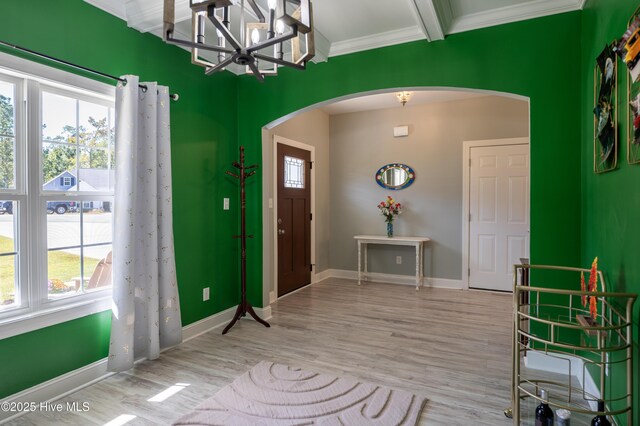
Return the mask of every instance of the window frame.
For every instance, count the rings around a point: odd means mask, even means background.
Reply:
[[[3,189],[0,196],[5,201],[11,201],[15,203],[12,218],[14,222],[14,245],[18,260],[16,271],[18,285],[14,288],[19,301],[18,306],[6,312],[15,312],[19,315],[28,312],[30,297],[29,286],[21,284],[24,277],[28,280],[28,262],[23,259],[28,253],[28,248],[23,249],[21,243],[28,240],[28,229],[26,217],[26,207],[28,197],[25,190],[27,179],[25,167],[17,167],[17,164],[25,164],[26,146],[26,137],[25,126],[26,122],[25,97],[26,84],[24,79],[5,73],[0,74],[0,80],[14,84],[14,188]]]
[[[92,201],[109,201],[113,204],[114,193],[101,191],[66,193],[62,191],[44,191],[42,144],[42,91],[62,94],[93,103],[102,104],[110,108],[115,108],[115,88],[107,84],[0,52],[0,79],[16,81],[15,124],[16,151],[15,155],[16,169],[16,189],[2,191],[0,198],[19,203],[14,219],[18,224],[16,236],[20,259],[19,264],[18,290],[20,294],[20,305],[0,313],[0,339],[9,337],[111,309],[111,287],[57,299],[49,299],[46,283],[47,279],[47,224],[46,201],[66,200],[79,202]]]

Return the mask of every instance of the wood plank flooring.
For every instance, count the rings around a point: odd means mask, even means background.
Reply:
[[[104,424],[121,415],[135,416],[127,425],[169,424],[261,361],[266,360],[338,375],[348,375],[373,383],[406,390],[429,398],[419,423],[426,425],[508,425],[512,422],[503,416],[503,409],[510,405],[511,295],[486,292],[423,288],[418,292],[411,286],[370,283],[358,287],[353,280],[327,279],[288,296],[273,304],[272,328],[268,329],[250,320],[243,319],[224,337],[219,328],[162,353],[160,360],[142,362],[129,372],[115,375],[64,398],[61,402],[89,402],[90,410],[86,412],[34,412],[13,421],[14,425],[85,425]],[[161,403],[146,400],[177,383],[189,384],[182,390]]]

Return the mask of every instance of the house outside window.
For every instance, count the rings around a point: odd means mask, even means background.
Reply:
[[[57,69],[49,73],[46,67],[7,56],[15,63],[49,74],[47,80],[21,70],[0,68],[0,338],[40,327],[28,326],[20,331],[6,331],[17,323],[50,314],[53,320],[38,323],[47,325],[88,314],[77,306],[91,306],[92,312],[104,310],[110,297],[113,224],[112,214],[115,181],[114,166],[115,143],[114,130],[114,103],[112,87],[69,74],[58,81],[82,81],[80,87],[59,84],[50,78],[51,73],[59,78],[63,73]],[[79,313],[67,313],[60,317],[59,312],[66,309]],[[85,90],[87,85],[98,91]],[[102,301],[99,309],[95,301]]]

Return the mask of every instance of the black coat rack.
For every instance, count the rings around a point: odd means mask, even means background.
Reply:
[[[258,165],[245,166],[244,161],[244,147],[240,145],[240,162],[234,162],[233,166],[239,170],[238,176],[233,172],[226,171],[227,174],[240,180],[241,210],[241,235],[233,237],[241,239],[241,301],[237,308],[233,319],[225,328],[222,333],[223,335],[227,333],[239,319],[248,313],[258,322],[262,324],[266,327],[270,327],[270,324],[259,317],[256,313],[247,299],[246,292],[246,242],[247,238],[253,238],[253,235],[247,235],[246,230],[246,203],[245,180],[256,173],[256,170],[246,171],[258,168]]]

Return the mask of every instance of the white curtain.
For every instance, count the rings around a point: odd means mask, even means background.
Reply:
[[[113,305],[108,367],[109,371],[125,371],[132,367],[135,359],[142,357],[150,359],[158,358],[160,349],[181,343],[182,332],[175,265],[172,223],[172,194],[171,173],[169,89],[153,83],[143,83],[147,90],[138,87],[138,76],[126,75],[127,84],[118,84],[116,91],[116,176],[114,216],[113,265]]]

